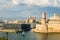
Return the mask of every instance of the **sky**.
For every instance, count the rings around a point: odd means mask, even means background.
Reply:
[[[46,12],[47,18],[51,17],[55,12],[56,14],[60,15],[60,0],[0,0],[0,18],[2,19],[6,18],[10,18],[14,19],[12,18],[20,19],[24,19],[29,17],[27,16],[34,16],[38,19],[42,18],[41,17],[42,12]]]

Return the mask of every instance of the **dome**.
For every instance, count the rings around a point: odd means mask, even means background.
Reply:
[[[51,18],[50,16],[50,20],[60,20],[60,16],[56,14],[54,14]]]

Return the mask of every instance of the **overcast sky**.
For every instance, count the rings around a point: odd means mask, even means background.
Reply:
[[[0,17],[25,17],[25,18],[29,16],[36,16],[38,19],[41,18],[41,14],[44,10],[45,11],[47,15],[47,19],[48,18],[54,14],[55,13],[60,15],[60,0],[0,0]]]

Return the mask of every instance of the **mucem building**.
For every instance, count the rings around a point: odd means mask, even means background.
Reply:
[[[7,23],[9,24],[4,24],[3,27],[3,29],[7,29],[11,30],[12,29],[17,30],[21,30],[22,29],[24,31],[29,31],[31,28],[31,24],[13,24]]]

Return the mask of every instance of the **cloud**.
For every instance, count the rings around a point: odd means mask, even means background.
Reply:
[[[60,7],[60,0],[17,0],[13,0],[13,4],[14,2],[15,1],[16,4],[17,2],[17,5],[23,3],[23,4],[32,5],[42,6],[46,7],[44,6],[51,6],[56,7]]]
[[[50,6],[56,7],[60,7],[60,1],[58,0],[51,0],[49,1],[50,3],[49,2]]]
[[[25,3],[29,5],[33,5],[44,6],[51,6],[56,7],[60,7],[60,0],[24,0],[24,4]]]
[[[23,3],[29,5],[33,5],[44,6],[51,6],[56,7],[60,7],[60,0],[17,0],[18,3]]]
[[[33,7],[33,5],[45,7],[47,6],[56,7],[60,7],[60,0],[0,0],[0,10],[3,9],[8,8],[12,8],[21,4],[31,5],[30,6],[32,5]]]
[[[24,1],[25,3],[29,5],[29,4],[32,5],[36,5],[43,6],[47,5],[49,4],[46,4],[50,2],[47,0],[27,0],[29,1],[25,0]]]
[[[6,9],[11,8],[12,8],[16,6],[18,3],[17,1],[13,0],[0,0],[0,10],[8,8]]]
[[[12,3],[16,5],[20,4],[19,3],[19,1],[17,0],[12,0]]]

